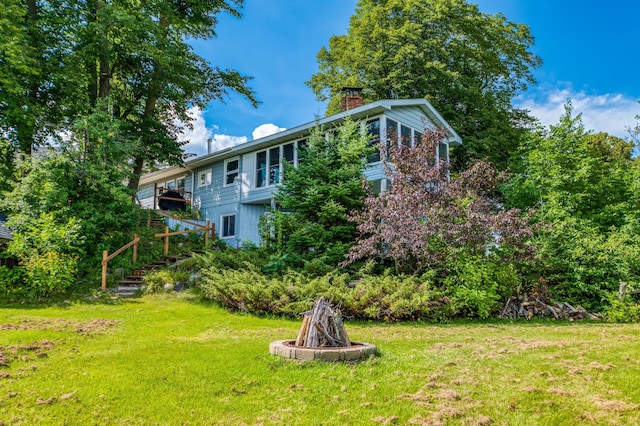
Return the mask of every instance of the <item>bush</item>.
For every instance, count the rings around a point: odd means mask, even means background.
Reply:
[[[155,293],[165,291],[165,286],[170,286],[172,291],[178,283],[187,283],[190,277],[190,273],[186,271],[175,271],[167,269],[163,269],[145,275],[143,279],[143,283],[145,287],[145,293]]]
[[[513,264],[497,263],[481,258],[458,260],[448,267],[450,274],[444,281],[445,292],[451,298],[450,315],[456,317],[460,316],[467,317],[487,318],[496,313],[503,303],[520,285],[520,280]]]
[[[640,303],[629,296],[625,297],[622,301],[618,298],[618,293],[612,293],[607,297],[608,304],[603,313],[604,318],[610,322],[621,323],[640,322]]]
[[[28,293],[25,285],[26,275],[24,267],[18,266],[11,268],[4,266],[0,266],[0,296],[7,296],[11,297],[15,296],[22,297],[27,297]]]
[[[42,254],[35,253],[24,261],[24,265],[26,278],[26,292],[32,298],[57,296],[66,292],[76,282],[77,264],[77,258],[69,255],[53,251],[49,251]]]
[[[351,276],[339,270],[334,270],[322,276],[312,276],[293,271],[289,271],[280,277],[270,277],[264,274],[248,263],[244,269],[234,270],[212,267],[202,270],[202,280],[199,285],[205,297],[216,301],[227,309],[258,314],[272,314],[295,316],[312,308],[314,300],[322,296],[326,297],[339,306],[345,316],[361,319],[395,321],[400,320],[437,319],[446,305],[443,293],[434,288],[434,274],[428,273],[420,277],[384,275],[378,276],[364,274],[354,281]]]

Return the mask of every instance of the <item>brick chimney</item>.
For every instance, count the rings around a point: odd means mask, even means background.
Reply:
[[[342,111],[345,111],[362,106],[364,104],[363,99],[361,95],[362,88],[346,87],[342,89],[343,93],[342,102]]]

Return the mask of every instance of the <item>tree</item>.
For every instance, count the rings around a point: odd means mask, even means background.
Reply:
[[[446,274],[449,263],[467,259],[484,258],[489,252],[494,258],[512,261],[518,258],[525,259],[531,257],[532,251],[527,242],[533,232],[528,223],[528,215],[522,215],[518,209],[502,210],[494,198],[496,190],[503,176],[491,164],[484,161],[476,161],[465,171],[449,180],[449,165],[443,161],[435,163],[437,146],[444,136],[440,131],[426,131],[415,147],[395,146],[390,147],[390,159],[385,162],[385,170],[390,182],[390,190],[379,195],[370,195],[365,201],[365,209],[351,213],[351,220],[356,223],[360,234],[356,243],[349,252],[346,264],[365,259],[393,262],[397,273],[420,274],[430,269]]]
[[[541,64],[541,60],[529,51],[534,41],[527,26],[510,22],[504,16],[481,13],[476,4],[469,4],[464,0],[360,0],[346,35],[335,36],[330,39],[328,48],[322,48],[317,55],[320,70],[307,82],[320,101],[329,100],[327,113],[335,113],[339,108],[342,87],[362,87],[366,102],[387,98],[427,98],[464,140],[459,157],[480,159],[486,157],[502,169],[506,167],[509,157],[517,147],[524,128],[532,121],[526,112],[512,107],[511,99],[534,82],[532,70]]]
[[[278,230],[274,233],[273,227],[268,228],[265,236],[277,256],[281,256],[293,266],[301,266],[302,261],[319,258],[328,265],[335,266],[342,260],[355,239],[356,227],[348,218],[350,212],[361,209],[368,190],[364,184],[363,170],[373,149],[369,142],[369,137],[356,122],[347,119],[340,127],[326,131],[317,126],[307,140],[307,145],[299,150],[300,161],[297,168],[287,163],[285,167],[283,181],[276,193],[275,199],[283,212],[276,212]],[[273,232],[273,238],[268,237]]]
[[[640,277],[640,265],[638,261],[640,228],[640,187],[640,172],[637,161],[632,158],[634,143],[607,134],[585,131],[580,115],[574,116],[570,101],[558,124],[530,135],[521,149],[518,163],[511,168],[517,172],[512,182],[504,188],[508,204],[522,207],[535,206],[537,210],[536,219],[545,224],[535,238],[542,274],[555,295],[581,304],[589,309],[599,309],[609,293],[616,290],[620,281],[634,281]]]
[[[213,37],[218,13],[227,13],[240,17],[241,0],[208,0],[189,4],[164,0],[157,2],[133,2],[118,0],[28,0],[26,4],[9,0],[2,7],[0,39],[0,128],[22,155],[30,155],[32,147],[55,141],[70,132],[78,118],[107,112],[117,119],[118,143],[129,145],[130,159],[135,166],[128,186],[135,190],[144,165],[159,163],[180,164],[183,159],[181,144],[177,141],[180,130],[174,123],[180,120],[188,126],[191,120],[187,112],[191,106],[204,107],[210,100],[223,98],[230,89],[244,94],[254,106],[256,101],[252,90],[247,87],[248,78],[232,70],[223,70],[213,66],[193,52],[186,39]],[[82,145],[86,155],[90,155],[96,141],[85,139]]]

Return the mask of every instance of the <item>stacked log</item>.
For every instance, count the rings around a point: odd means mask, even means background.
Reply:
[[[341,347],[352,346],[348,336],[339,311],[333,309],[330,302],[323,297],[315,301],[314,305],[311,311],[304,313],[303,322],[295,343],[296,346],[313,348],[320,347]]]
[[[598,320],[603,320],[602,314],[593,314],[589,312],[581,306],[574,307],[568,303],[554,302],[549,301],[537,295],[533,297],[524,295],[522,296],[512,296],[505,304],[498,317],[504,319],[516,319],[523,318],[529,320],[535,317],[558,319],[562,319],[572,321],[587,319]]]

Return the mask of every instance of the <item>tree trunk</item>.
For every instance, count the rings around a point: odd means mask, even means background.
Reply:
[[[160,84],[163,71],[156,66],[153,71],[149,86],[147,98],[145,104],[144,118],[143,122],[151,120],[155,112],[158,98],[160,91]],[[137,155],[134,160],[134,166],[132,172],[132,176],[129,181],[128,188],[135,192],[138,190],[139,183],[145,160],[143,148],[143,153]],[[169,28],[169,23],[167,19],[161,15],[159,21],[159,25],[163,28]],[[147,141],[145,141],[146,135],[142,137],[142,143],[147,146]]]

